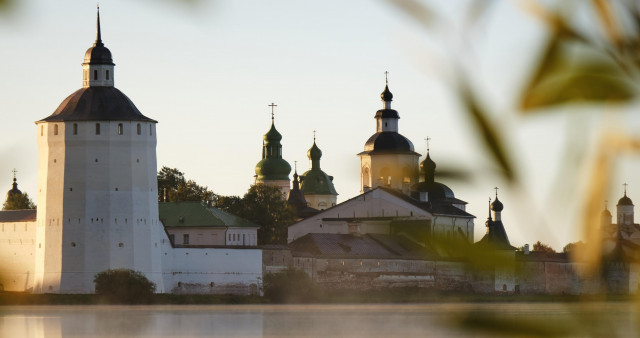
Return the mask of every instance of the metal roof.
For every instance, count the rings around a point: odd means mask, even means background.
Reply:
[[[11,222],[27,222],[36,221],[37,217],[37,209],[24,209],[22,210],[16,210],[0,211],[0,222],[8,223]]]
[[[141,113],[127,96],[115,87],[99,86],[91,87],[81,88],[66,98],[60,105],[53,114],[41,120],[43,122],[72,121],[135,121],[158,122],[145,116]]]
[[[245,219],[216,208],[208,207],[204,202],[165,202],[159,204],[159,212],[161,221],[165,227],[248,227],[257,228],[259,226]]]

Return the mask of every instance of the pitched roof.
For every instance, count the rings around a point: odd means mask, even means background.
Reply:
[[[470,214],[463,210],[449,204],[448,203],[452,202],[457,204],[466,203],[466,202],[453,198],[454,199],[449,198],[443,201],[445,203],[436,203],[422,202],[405,194],[398,190],[381,187],[376,188],[383,190],[411,204],[429,212],[435,215],[443,215],[463,217],[470,217],[475,218],[475,215]]]
[[[299,255],[310,255],[315,257],[336,258],[367,258],[410,259],[422,259],[428,256],[435,257],[433,252],[400,237],[378,234],[374,235],[370,234],[361,236],[346,234],[310,233],[290,243],[289,246],[294,254]]]
[[[165,227],[252,227],[257,228],[259,226],[245,219],[216,208],[208,207],[204,202],[167,202],[163,203],[159,203],[159,212],[161,221]]]
[[[16,210],[0,211],[0,222],[6,222],[4,223],[13,222],[25,222],[36,221],[37,217],[37,209],[24,209],[22,210]]]

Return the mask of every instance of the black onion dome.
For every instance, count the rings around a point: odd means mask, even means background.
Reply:
[[[393,97],[393,95],[390,91],[388,87],[388,85],[386,85],[384,91],[380,94],[382,100],[385,101],[392,101]]]
[[[414,151],[414,146],[407,138],[396,132],[377,132],[370,137],[365,144],[365,150],[362,154],[409,154],[420,155]]]
[[[47,122],[62,121],[111,121],[115,120],[130,121],[137,121],[158,122],[143,115],[128,97],[115,87],[87,87],[78,90],[66,98],[60,105],[53,114],[41,121]]]
[[[412,191],[423,192],[428,192],[428,197],[430,201],[443,199],[448,198],[455,198],[453,191],[449,187],[444,184],[437,182],[421,182],[412,186],[411,189]]]
[[[95,44],[86,51],[84,58],[84,63],[93,65],[98,64],[114,65],[111,53],[109,49],[107,48],[101,42]]]
[[[633,206],[633,203],[631,199],[626,194],[619,200],[617,205],[620,206],[628,205],[629,206]]]
[[[430,158],[429,152],[427,152],[427,156],[426,156],[425,160],[422,161],[419,166],[422,171],[422,172],[433,171],[431,172],[435,171],[436,167],[436,163]]]
[[[381,109],[376,112],[375,118],[395,118],[399,119],[400,118],[398,113],[396,110],[390,109]]]
[[[491,203],[491,210],[498,212],[501,212],[503,209],[503,205],[496,196],[495,200]]]

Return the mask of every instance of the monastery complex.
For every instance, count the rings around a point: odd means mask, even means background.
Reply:
[[[503,224],[501,214],[506,208],[496,195],[489,205],[485,237],[474,242],[474,216],[466,211],[467,202],[457,197],[449,186],[436,181],[436,163],[427,150],[423,162],[411,141],[399,133],[399,112],[392,108],[393,96],[387,82],[381,95],[382,107],[374,115],[376,129],[359,153],[361,193],[338,204],[332,177],[321,169],[322,152],[315,139],[307,154],[311,169],[300,174],[282,157],[282,136],[276,128],[274,118],[263,140],[262,156],[255,168],[255,184],[277,185],[290,205],[297,210],[298,221],[288,227],[287,245],[258,245],[256,224],[201,202],[158,202],[156,146],[156,120],[142,114],[125,94],[115,87],[115,67],[110,50],[103,43],[98,12],[96,42],[84,53],[82,88],[68,96],[51,115],[34,122],[38,148],[38,177],[37,210],[0,211],[0,290],[39,293],[94,293],[94,275],[107,269],[124,268],[140,271],[156,284],[158,293],[205,293],[260,294],[264,275],[292,267],[305,271],[317,284],[329,288],[364,289],[408,286],[487,293],[577,294],[607,292],[636,294],[640,282],[636,251],[640,243],[640,226],[634,222],[634,205],[625,192],[617,205],[615,219],[605,207],[602,216],[604,266],[601,275],[586,277],[577,274],[583,264],[565,255],[519,250],[511,245],[507,234],[510,224]],[[9,194],[20,193],[15,180]]]

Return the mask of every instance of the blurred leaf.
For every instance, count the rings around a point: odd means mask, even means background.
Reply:
[[[537,69],[523,94],[520,105],[523,110],[528,110],[549,107],[555,105],[574,102],[597,102],[626,101],[632,99],[637,93],[628,81],[627,82],[621,69],[616,63],[601,56],[597,57],[587,57],[584,52],[577,55],[572,55],[567,47],[568,42],[558,34],[552,37]]]
[[[435,173],[435,177],[442,179],[447,179],[459,181],[463,181],[467,182],[470,181],[473,175],[469,170],[462,169],[462,165],[455,166],[446,166],[445,167],[439,166]]]
[[[545,8],[539,3],[533,0],[522,0],[518,2],[525,11],[537,17],[547,24],[554,32],[558,36],[564,38],[571,38],[580,41],[587,42],[586,38],[581,34],[568,25],[566,21],[560,15]]]
[[[424,26],[428,28],[433,27],[436,21],[437,17],[432,10],[423,4],[418,1],[414,0],[387,0],[418,22]]]
[[[614,14],[611,4],[608,0],[592,0],[595,6],[597,12],[603,24],[605,32],[609,39],[612,45],[619,49],[620,45],[622,41],[620,32],[617,25],[617,21]]]
[[[501,169],[504,176],[509,183],[513,183],[517,178],[510,158],[505,150],[503,141],[501,135],[495,131],[494,124],[489,121],[486,113],[477,100],[475,96],[465,84],[460,95],[467,109],[468,116],[474,124],[482,139],[485,145]]]
[[[575,334],[578,328],[565,321],[554,320],[548,317],[514,316],[507,316],[493,312],[487,311],[476,311],[467,313],[459,319],[456,326],[475,332],[479,330],[492,333],[499,335],[507,335],[535,337],[564,337],[571,334]]]

